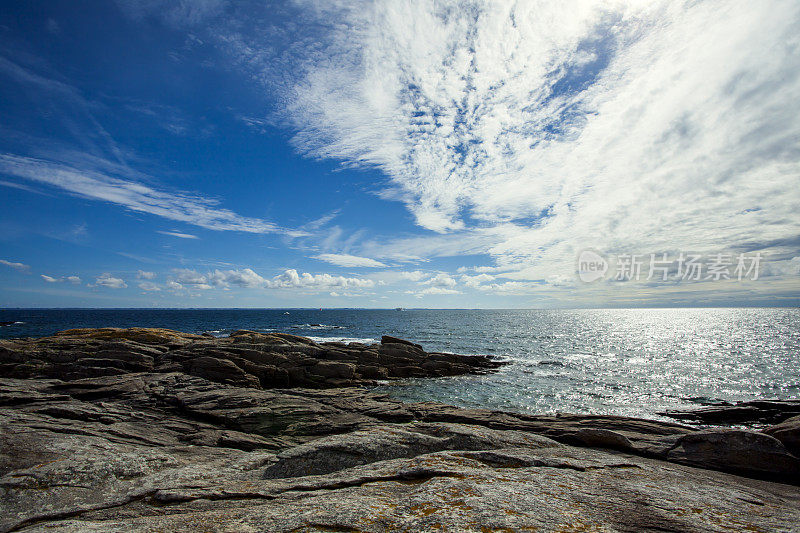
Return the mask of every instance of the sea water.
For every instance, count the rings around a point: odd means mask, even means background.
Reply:
[[[699,405],[765,398],[797,398],[800,394],[800,310],[795,308],[528,310],[390,310],[309,309],[83,310],[0,310],[0,321],[15,323],[0,328],[0,337],[36,337],[76,327],[159,327],[224,336],[235,330],[280,331],[324,340],[379,342],[381,335],[389,334],[421,343],[426,350],[471,354],[489,354],[506,360],[510,363],[494,374],[436,379],[413,379],[382,385],[377,389],[405,401],[435,400],[461,406],[538,413],[568,412],[657,417],[662,410],[693,408]]]

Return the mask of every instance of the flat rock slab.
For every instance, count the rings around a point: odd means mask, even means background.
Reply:
[[[324,438],[278,454],[221,449],[135,446],[126,448],[92,439],[79,445],[73,436],[54,437],[73,454],[67,457],[3,477],[3,530],[79,532],[86,531],[431,531],[794,531],[800,523],[800,488],[754,480],[618,453],[573,447],[517,431],[501,431],[454,424],[380,425],[345,436]],[[465,444],[464,449],[432,451],[449,441]],[[74,455],[79,449],[93,456]]]
[[[787,458],[779,442],[764,434],[729,432],[732,440],[673,424],[627,418],[571,415],[538,417],[477,410],[463,410],[439,404],[406,404],[358,388],[264,390],[226,385],[181,373],[136,373],[69,381],[46,379],[0,379],[0,531],[167,531],[184,530],[227,531],[419,531],[439,528],[454,531],[518,530],[699,531],[789,531],[800,527],[800,487],[681,465],[675,461],[716,468],[729,468],[708,446],[730,451],[732,465]],[[768,440],[764,456],[746,447],[752,434]]]

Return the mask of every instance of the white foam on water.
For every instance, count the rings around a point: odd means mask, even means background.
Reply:
[[[365,344],[373,344],[379,342],[373,338],[362,338],[340,337],[324,337],[310,336],[306,338],[308,338],[314,341],[319,343],[330,342],[337,342],[348,343],[355,342]]]

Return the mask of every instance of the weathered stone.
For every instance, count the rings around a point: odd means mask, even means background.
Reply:
[[[796,482],[800,481],[800,459],[790,454],[783,444],[773,437],[757,432],[739,430],[700,431],[678,437],[665,456],[666,459],[701,467],[718,469],[752,476],[778,479]]]
[[[258,379],[239,368],[236,364],[229,360],[205,356],[191,360],[187,365],[187,369],[189,373],[195,375],[221,383],[228,383],[241,386],[260,387]]]
[[[800,399],[788,400],[760,400],[741,402],[734,404],[725,403],[717,405],[708,406],[688,411],[668,411],[660,414],[690,423],[717,425],[726,425],[745,424],[749,425],[766,424],[775,424],[780,423],[792,417],[800,416]]]
[[[320,361],[308,370],[313,375],[325,378],[336,378],[351,379],[355,377],[356,365],[347,363],[327,361]]]
[[[789,419],[779,424],[770,427],[763,430],[763,432],[773,437],[782,442],[787,449],[793,453],[796,457],[800,457],[800,415]]]
[[[417,348],[417,349],[422,350],[422,346],[413,342],[387,335],[383,335],[381,339],[381,344],[385,345],[386,344],[396,344],[405,345]]]

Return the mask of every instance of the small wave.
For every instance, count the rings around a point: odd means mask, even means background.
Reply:
[[[542,366],[558,366],[562,367],[567,366],[562,362],[558,361],[554,361],[544,360],[545,361],[540,361],[536,363],[537,365]]]
[[[206,334],[210,334],[217,338],[226,338],[230,336],[230,330],[206,330],[201,333]]]
[[[21,325],[25,324],[25,322],[19,321],[3,321],[5,322],[0,322],[0,327],[5,327],[12,326]]]
[[[695,396],[693,397],[685,397],[681,398],[682,400],[702,405],[711,406],[729,406],[733,404],[718,398],[713,398],[702,396]]]
[[[327,337],[309,336],[308,338],[318,343],[333,342],[350,343],[373,344],[377,342],[377,340],[373,338],[362,338],[340,337]]]

